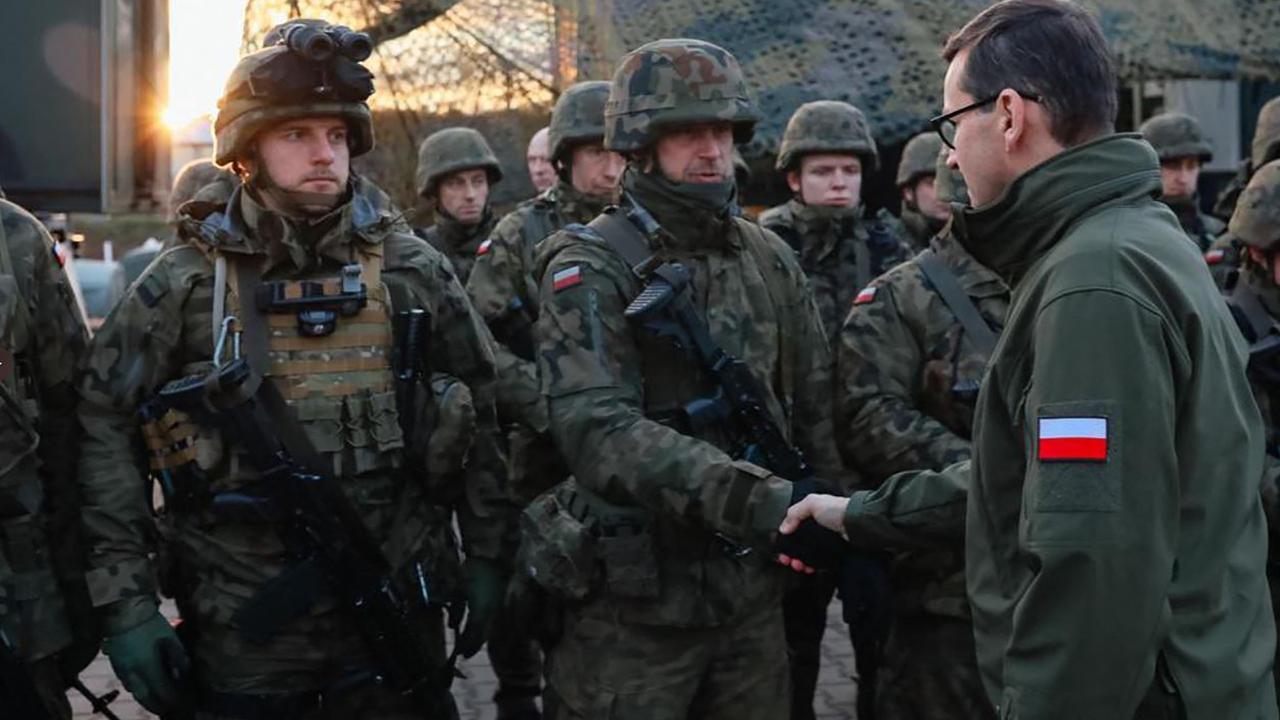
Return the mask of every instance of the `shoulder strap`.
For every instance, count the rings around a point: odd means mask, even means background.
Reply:
[[[528,247],[533,248],[556,230],[551,218],[551,208],[539,200],[534,202],[525,217],[521,228],[523,237]]]
[[[998,336],[989,326],[972,300],[961,288],[954,274],[930,247],[917,256],[917,262],[921,270],[963,327],[978,352],[989,358],[994,350]]]
[[[1233,317],[1246,339],[1254,346],[1265,340],[1274,330],[1275,322],[1254,292],[1243,282],[1237,282],[1227,298]]]
[[[656,266],[655,256],[644,234],[616,208],[609,208],[588,223],[587,227],[594,231],[608,243],[622,258],[637,277],[644,281]]]

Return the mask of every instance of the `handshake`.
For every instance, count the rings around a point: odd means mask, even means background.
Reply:
[[[818,570],[831,570],[840,568],[850,551],[844,535],[843,521],[849,498],[817,493],[820,487],[812,478],[794,482],[789,509],[779,528],[781,534],[776,545],[778,561],[796,571],[811,574]]]

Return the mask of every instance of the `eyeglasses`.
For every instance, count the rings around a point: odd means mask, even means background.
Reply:
[[[957,128],[954,119],[960,115],[994,102],[1000,97],[1000,92],[989,97],[944,114],[932,118],[929,123],[948,148],[955,149],[954,141]],[[1042,97],[1036,94],[1014,90],[1023,99],[1033,102],[1042,102]]]

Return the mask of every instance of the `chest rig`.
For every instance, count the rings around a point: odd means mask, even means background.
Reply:
[[[215,260],[215,287],[225,287],[225,308],[220,316],[216,292],[213,322],[220,339],[214,355],[236,354],[242,349],[293,410],[306,435],[337,478],[397,466],[404,441],[397,413],[392,360],[393,333],[389,295],[383,280],[381,247],[358,251],[358,260],[336,269],[320,270],[300,278],[262,280],[257,257],[236,257],[228,262],[220,253]],[[225,275],[225,285],[218,285],[218,275]]]

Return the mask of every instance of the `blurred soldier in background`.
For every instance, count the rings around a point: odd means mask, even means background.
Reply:
[[[503,178],[500,164],[484,137],[474,129],[458,127],[441,129],[427,137],[419,147],[417,178],[419,196],[428,200],[434,211],[434,225],[414,231],[452,262],[460,280],[465,284],[475,260],[478,249],[494,227],[494,219],[489,201],[492,186]]]
[[[900,192],[902,205],[901,219],[913,251],[919,251],[928,247],[931,239],[940,230],[950,217],[950,208],[947,202],[937,195],[935,188],[935,164],[942,142],[935,132],[929,131],[913,136],[905,146],[897,171],[896,184]]]
[[[1141,125],[1140,132],[1155,149],[1161,162],[1162,201],[1173,210],[1184,230],[1202,253],[1207,252],[1211,244],[1225,230],[1225,223],[1201,211],[1199,207],[1198,183],[1202,166],[1212,159],[1212,150],[1196,118],[1180,113],[1162,113],[1149,119]]]
[[[549,154],[549,127],[542,127],[531,138],[527,149],[526,160],[530,177],[537,193],[542,193],[555,184],[556,174],[554,166]]]
[[[1241,164],[1240,170],[1232,181],[1220,194],[1214,208],[1214,215],[1228,221],[1232,216],[1240,194],[1256,169],[1273,160],[1280,158],[1280,96],[1267,101],[1259,112],[1250,154]],[[1235,270],[1239,268],[1244,245],[1229,229],[1213,243],[1205,255],[1218,284],[1224,288]]]

